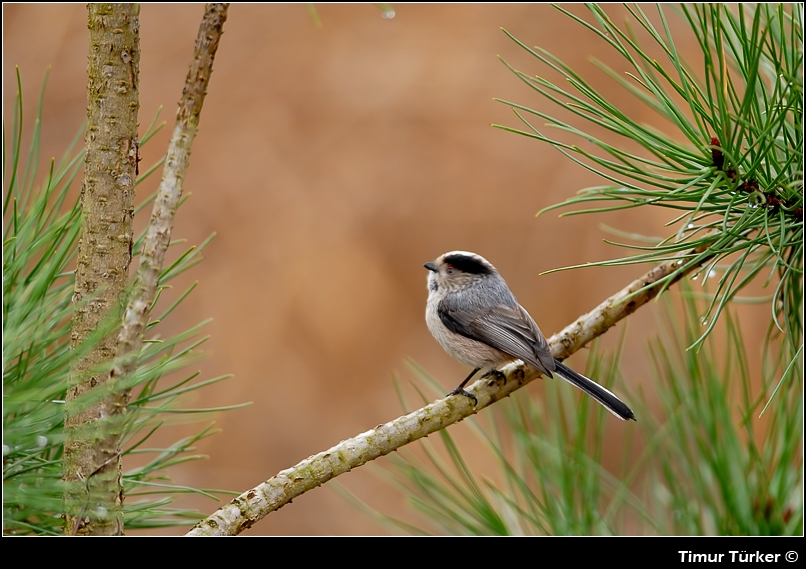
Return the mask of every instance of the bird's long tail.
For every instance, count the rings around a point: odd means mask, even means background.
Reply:
[[[555,373],[562,378],[580,389],[595,399],[612,413],[622,420],[636,420],[633,412],[630,408],[611,392],[588,378],[572,370],[555,359]]]

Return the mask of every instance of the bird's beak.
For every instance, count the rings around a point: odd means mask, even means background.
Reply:
[[[436,264],[432,262],[428,262],[424,264],[425,268],[433,272],[438,272],[438,268]]]

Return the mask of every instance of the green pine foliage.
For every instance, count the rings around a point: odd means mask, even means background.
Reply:
[[[699,4],[680,8],[704,55],[701,62],[686,62],[678,52],[662,5],[653,19],[638,5],[626,6],[632,17],[625,26],[617,26],[600,6],[589,6],[594,24],[557,7],[622,58],[626,71],[619,72],[596,60],[598,66],[638,100],[673,127],[668,133],[630,119],[630,110],[620,108],[596,91],[586,80],[545,49],[531,48],[509,35],[544,66],[564,79],[563,85],[510,68],[527,85],[563,110],[556,115],[545,113],[507,101],[526,128],[499,127],[551,144],[566,156],[605,179],[607,185],[585,189],[576,196],[543,211],[572,205],[576,214],[649,206],[664,207],[681,212],[669,225],[676,229],[655,244],[620,244],[640,252],[630,256],[591,264],[600,265],[658,262],[701,245],[705,250],[687,255],[678,273],[707,261],[702,273],[707,280],[716,266],[721,267],[715,293],[701,316],[707,325],[695,341],[695,346],[710,333],[726,304],[759,273],[776,286],[770,302],[773,319],[795,348],[802,337],[803,185],[803,65],[802,4],[748,5]],[[593,152],[544,133],[528,115],[544,120],[547,128],[560,130],[593,146]],[[601,127],[622,141],[637,143],[640,152],[629,152],[592,134]],[[589,125],[590,130],[581,130],[561,118],[568,111]],[[676,272],[660,283],[663,287],[676,280]]]
[[[3,530],[5,534],[62,534],[62,463],[64,432],[64,402],[72,362],[91,349],[94,341],[115,329],[120,315],[112,315],[95,335],[72,351],[70,347],[75,258],[81,221],[81,208],[71,187],[84,162],[84,151],[75,149],[83,139],[82,127],[58,164],[53,160],[44,179],[37,185],[44,83],[27,159],[22,159],[22,87],[18,72],[18,91],[12,129],[9,137],[4,129],[3,154],[3,178],[5,182],[3,252]],[[211,492],[174,485],[165,470],[180,462],[202,458],[192,453],[195,442],[216,432],[210,426],[165,448],[147,448],[150,437],[176,413],[210,412],[215,409],[184,409],[177,404],[182,395],[226,377],[193,382],[198,374],[182,371],[203,355],[198,346],[207,338],[198,338],[203,323],[171,338],[159,338],[159,325],[196,285],[192,286],[168,307],[158,298],[136,372],[125,382],[134,392],[127,412],[123,452],[125,458],[145,454],[147,459],[137,458],[141,466],[124,471],[124,520],[126,529],[193,524],[200,516],[197,512],[171,507],[176,494],[194,492],[214,497]],[[161,273],[160,290],[170,287],[168,281],[201,261],[200,251],[209,240],[199,247],[191,247]],[[158,129],[154,121],[140,143],[145,143]],[[141,174],[138,184],[155,171],[159,163]],[[88,394],[85,402],[104,395],[99,389]],[[143,237],[138,237],[134,247],[135,256]],[[172,374],[185,374],[186,378],[177,381]]]
[[[652,473],[647,500],[651,500],[669,533],[692,535],[800,535],[803,527],[802,490],[803,376],[789,345],[772,326],[761,350],[764,357],[760,386],[754,381],[746,357],[747,349],[738,320],[725,310],[724,340],[709,337],[700,350],[687,349],[699,335],[702,326],[698,316],[703,307],[687,289],[683,318],[677,317],[667,301],[662,318],[658,318],[658,335],[650,344],[657,393],[662,404],[662,420],[649,419],[648,430],[651,436],[646,459],[657,453],[659,463]],[[764,408],[781,379],[775,379],[780,373],[787,382],[787,387]]]

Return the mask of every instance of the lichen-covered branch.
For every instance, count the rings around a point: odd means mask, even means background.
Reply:
[[[454,396],[439,400],[423,408],[340,443],[321,453],[311,456],[293,467],[282,471],[265,482],[242,494],[198,524],[189,532],[187,536],[224,535],[235,535],[305,492],[323,484],[339,475],[462,420],[510,394],[538,377],[539,373],[519,362],[503,367],[507,382],[482,379],[467,388],[479,401],[475,407],[469,397]],[[703,248],[688,253],[699,262],[674,275],[681,267],[681,261],[676,259],[665,262],[645,274],[549,339],[550,348],[554,357],[561,360],[568,357],[657,295],[664,285],[672,284],[689,272],[698,269],[710,256]]]
[[[139,35],[138,6],[129,4],[88,4],[89,47],[88,68],[86,152],[84,178],[81,191],[82,225],[79,239],[74,299],[77,306],[72,320],[71,345],[75,348],[89,338],[109,315],[121,312],[131,258],[132,232],[138,147],[137,118],[138,111]],[[65,534],[100,535],[118,534],[122,529],[122,494],[120,461],[115,437],[110,435],[105,419],[119,412],[115,398],[104,398],[90,405],[79,405],[77,400],[90,390],[107,382],[106,374],[92,371],[113,358],[116,341],[114,333],[98,341],[93,350],[74,364],[71,373],[71,385],[66,395],[63,475],[65,482]]]
[[[189,162],[191,146],[196,134],[216,52],[223,32],[223,25],[226,20],[228,4],[208,4],[198,32],[194,54],[180,101],[174,129],[167,153],[163,174],[144,239],[136,281],[123,320],[123,324],[119,335],[113,376],[123,377],[135,369],[149,315],[150,308],[155,298],[158,282],[171,236],[174,218],[182,193],[182,184]]]

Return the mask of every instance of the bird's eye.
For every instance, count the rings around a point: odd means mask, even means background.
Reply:
[[[454,274],[455,270],[452,266],[447,266],[446,271],[446,273],[450,275],[450,274]]]

